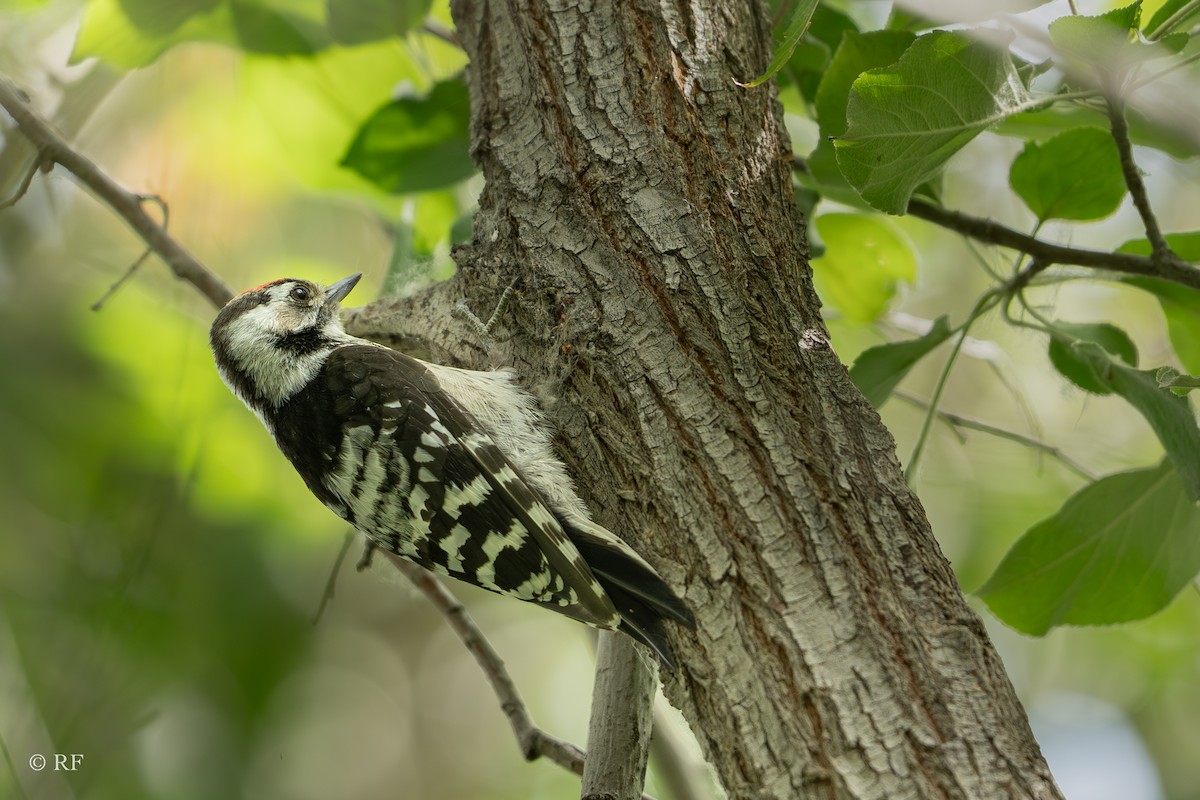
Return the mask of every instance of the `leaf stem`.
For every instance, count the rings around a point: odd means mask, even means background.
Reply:
[[[1140,79],[1131,84],[1131,89],[1139,89],[1169,74],[1185,67],[1190,64],[1200,60],[1200,53],[1195,53],[1187,57],[1174,62],[1172,65],[1150,75]]]
[[[905,470],[905,480],[912,486],[929,436],[933,421],[936,417],[937,409],[951,370],[960,352],[971,326],[998,301],[1001,294],[994,289],[984,294],[976,304],[969,316],[960,327],[954,344],[940,375],[932,396],[916,443]]]
[[[1042,452],[1058,461],[1071,472],[1090,482],[1096,480],[1097,476],[1085,467],[1064,454],[1061,450],[1029,436],[995,426],[942,410],[936,410],[937,418],[953,428],[972,430],[998,438],[1006,439]],[[931,406],[929,402],[903,392],[893,392],[894,396],[916,407],[928,410]]]
[[[1157,41],[1170,32],[1186,18],[1200,7],[1200,0],[1191,0],[1164,21],[1152,31],[1148,31],[1146,34],[1147,39],[1151,41]]]

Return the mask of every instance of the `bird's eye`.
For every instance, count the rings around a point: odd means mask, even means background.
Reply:
[[[289,293],[289,298],[297,302],[306,302],[311,299],[312,293],[308,287],[300,285],[293,287]]]

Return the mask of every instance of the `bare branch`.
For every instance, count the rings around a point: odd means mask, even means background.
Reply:
[[[90,306],[91,311],[101,311],[106,303],[110,299],[134,276],[141,266],[153,252],[151,248],[147,247],[131,265],[105,292],[99,299]]]
[[[99,312],[111,297],[124,286],[124,284],[134,276],[140,267],[153,252],[151,248],[147,247],[122,276],[110,286],[103,296],[91,306],[91,310]],[[165,201],[157,195],[139,196],[139,201],[144,202],[148,200],[155,202],[159,207],[162,213],[161,224],[165,231],[168,224],[169,216],[169,210]]]
[[[462,42],[454,31],[434,21],[427,21],[421,26],[421,31],[461,50],[463,49]]]
[[[1126,274],[1165,279],[1200,290],[1200,270],[1178,259],[1171,259],[1161,262],[1154,258],[1123,253],[1088,250],[1049,243],[1007,227],[992,220],[972,216],[940,207],[926,201],[912,199],[906,213],[963,234],[980,241],[1005,247],[1026,253],[1044,265],[1057,264],[1088,267]]]
[[[40,165],[59,164],[116,212],[170,268],[177,277],[192,284],[219,309],[234,295],[228,286],[216,275],[205,267],[167,233],[164,227],[147,214],[142,206],[143,196],[130,192],[115,182],[94,163],[74,150],[47,122],[34,112],[22,94],[7,78],[0,76],[0,105],[13,117],[21,131],[37,150]]]
[[[1152,247],[1152,259],[1159,263],[1173,259],[1178,260],[1170,250],[1162,233],[1155,215],[1152,210],[1146,189],[1132,152],[1132,147],[1123,102],[1115,90],[1108,94],[1106,101],[1107,114],[1110,120],[1112,136],[1117,146],[1123,175],[1135,207],[1142,219],[1144,228]]]
[[[658,683],[656,668],[628,635],[601,630],[597,648],[597,664],[588,737],[589,757],[584,769],[581,800],[635,800],[641,795],[649,749],[653,716],[653,702]]]
[[[1148,257],[1124,253],[1089,250],[1050,243],[1008,227],[990,219],[977,217],[948,209],[914,197],[909,202],[906,213],[982,242],[997,245],[1028,254],[1041,264],[1038,271],[1054,264],[1080,266],[1139,276],[1161,278],[1200,290],[1200,269],[1185,262],[1172,254],[1167,258]],[[794,168],[801,172],[807,172],[807,163],[799,157],[793,159]]]

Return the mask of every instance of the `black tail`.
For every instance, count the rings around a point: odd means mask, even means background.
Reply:
[[[616,546],[572,525],[565,525],[565,531],[611,600],[622,619],[620,630],[651,648],[665,669],[671,672],[675,669],[674,657],[663,628],[663,621],[668,618],[691,628],[696,627],[693,614],[656,572]]]

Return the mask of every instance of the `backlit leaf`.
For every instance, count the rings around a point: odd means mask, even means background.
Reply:
[[[898,282],[915,280],[916,261],[909,245],[885,220],[862,215],[834,213],[817,217],[814,224],[826,248],[824,255],[812,261],[817,291],[824,301],[854,321],[869,322],[881,315],[894,295]]]
[[[1094,220],[1109,216],[1119,207],[1127,191],[1117,148],[1110,134],[1097,128],[1084,127],[1064,132],[1043,143],[1029,141],[1015,159],[1010,170],[1010,185],[1039,219]]]
[[[1107,323],[1069,323],[1056,321],[1056,328],[1065,335],[1052,335],[1048,347],[1049,358],[1059,372],[1077,386],[1089,392],[1102,395],[1111,393],[1112,389],[1095,374],[1091,360],[1078,356],[1074,351],[1077,342],[1088,342],[1098,345],[1131,366],[1137,366],[1137,352],[1134,343],[1122,329]]]
[[[952,335],[947,316],[943,315],[936,320],[928,333],[916,339],[879,345],[865,350],[859,355],[850,371],[850,378],[873,406],[880,408],[900,382],[916,363]]]
[[[1170,461],[1164,460],[1158,467],[1109,476],[1092,483],[1070,498],[1055,515],[1035,525],[1016,542],[979,594],[997,616],[1016,629],[1034,635],[1043,635],[1055,626],[1108,624],[1143,618],[1163,608],[1200,571],[1200,511],[1184,490]]]
[[[436,85],[426,98],[400,98],[379,109],[360,129],[342,162],[388,192],[398,193],[420,191],[449,186],[470,176],[475,171],[469,156],[469,105],[466,87],[459,81],[446,81]]]
[[[956,33],[938,31],[919,37],[896,64],[864,73],[852,85],[847,111],[848,129],[835,143],[838,163],[851,184],[871,206],[893,214],[903,214],[914,189],[936,174],[948,159],[979,133],[1008,116],[1043,104],[1031,97],[1006,49]]]

